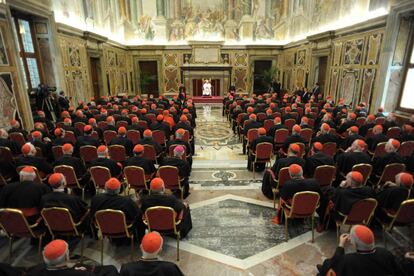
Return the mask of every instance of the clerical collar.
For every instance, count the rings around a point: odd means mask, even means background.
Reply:
[[[152,258],[145,258],[141,257],[140,260],[143,261],[157,261],[160,259],[158,257]]]
[[[371,250],[357,250],[356,252],[359,254],[370,254],[375,253],[376,249],[375,248]]]

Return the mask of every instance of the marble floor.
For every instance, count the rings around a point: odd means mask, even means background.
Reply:
[[[185,275],[245,276],[296,275],[317,275],[316,265],[332,255],[336,247],[336,232],[330,231],[319,234],[315,232],[315,242],[312,244],[309,222],[295,221],[289,225],[290,240],[286,243],[283,225],[274,225],[271,220],[275,214],[272,201],[264,197],[260,190],[262,174],[257,172],[254,180],[252,172],[246,170],[246,156],[242,154],[242,147],[225,118],[219,105],[197,105],[196,154],[193,158],[193,171],[190,179],[191,193],[187,200],[191,208],[193,223],[193,228],[187,237],[180,242],[180,261],[176,262],[176,244],[174,239],[167,237],[163,250],[160,255],[162,259],[174,262],[181,268]],[[14,244],[12,264],[18,266],[31,266],[39,262],[36,246],[31,246],[28,239],[19,239]],[[128,262],[140,255],[139,246],[135,246],[134,256],[130,256],[129,245],[116,246],[106,241],[104,251],[104,264],[114,264],[119,269],[122,263]],[[85,264],[94,265],[100,261],[100,247],[98,241],[86,237],[84,254],[86,259]],[[399,257],[407,247],[413,246],[397,232],[397,242],[389,244]],[[8,256],[7,239],[0,237],[0,262],[6,262]],[[70,241],[72,255],[77,258],[81,252],[78,240]],[[381,237],[381,231],[376,231],[377,237]],[[376,241],[381,245],[383,239]]]

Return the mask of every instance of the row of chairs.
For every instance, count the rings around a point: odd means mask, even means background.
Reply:
[[[84,239],[90,213],[89,210],[85,213],[79,221],[75,222],[71,214],[67,208],[56,207],[42,209],[38,220],[32,224],[29,223],[21,210],[10,208],[6,208],[0,209],[0,227],[7,236],[9,240],[9,262],[11,261],[13,248],[13,242],[15,238],[31,238],[38,239],[38,253],[41,257],[42,241],[46,233],[42,227],[42,221],[46,226],[53,240],[57,237],[75,237],[80,239],[81,247],[80,251],[81,257],[81,262],[83,261]],[[129,238],[131,242],[131,259],[134,259],[134,232],[133,223],[128,224],[124,214],[121,210],[105,209],[96,212],[93,222],[98,230],[98,235],[101,245],[101,264],[103,264],[104,238]],[[147,226],[149,231],[158,231],[162,233],[172,233],[176,236],[177,244],[177,262],[179,259],[179,246],[180,232],[179,227],[182,218],[182,214],[177,214],[172,208],[163,206],[155,206],[147,209],[143,217],[143,221]]]

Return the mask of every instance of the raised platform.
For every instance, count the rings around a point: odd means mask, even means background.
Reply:
[[[222,103],[223,101],[223,97],[219,96],[205,97],[200,96],[197,96],[193,97],[193,102],[196,103]]]

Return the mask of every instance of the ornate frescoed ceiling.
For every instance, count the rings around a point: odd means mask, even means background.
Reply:
[[[192,40],[224,41],[229,44],[281,44],[300,39],[312,34],[335,29],[355,24],[386,13],[391,5],[400,0],[70,0],[51,0],[52,8],[54,12],[56,21],[83,30],[97,33],[124,44],[132,45],[147,44],[185,44]]]

